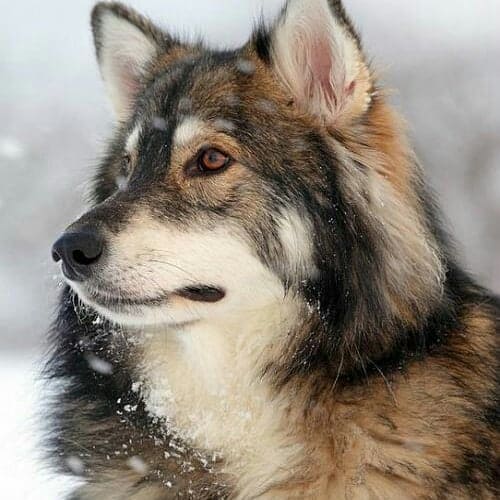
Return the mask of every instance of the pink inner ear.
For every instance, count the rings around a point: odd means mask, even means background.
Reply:
[[[349,82],[351,83],[346,87],[345,91],[347,96],[351,96],[354,92],[356,88],[356,81],[352,80],[354,81]]]
[[[332,74],[334,61],[330,42],[326,39],[316,38],[311,45],[310,52],[310,67],[312,74],[311,82],[312,86],[320,86],[323,93],[327,99],[333,103],[337,103],[337,98],[333,82]],[[313,91],[312,87],[309,91]]]
[[[137,74],[136,67],[131,62],[125,61],[121,61],[118,68],[117,75],[119,75],[119,84],[121,87],[121,93],[123,98],[127,105],[131,104],[137,95],[139,90],[139,77]]]

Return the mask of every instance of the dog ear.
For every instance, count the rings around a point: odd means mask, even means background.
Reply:
[[[169,36],[155,26],[148,20],[131,9],[119,3],[100,2],[92,9],[91,22],[97,57],[101,73],[114,109],[116,117],[119,121],[123,121],[130,117],[136,97],[140,90],[148,67],[161,52],[167,50],[173,43]]]
[[[268,61],[282,83],[291,94],[294,100],[301,109],[318,117],[328,125],[337,126],[350,121],[362,115],[369,105],[372,88],[372,77],[361,48],[359,37],[347,16],[340,0],[288,0],[283,10],[271,29],[264,32],[262,28],[254,37],[254,45],[258,53]]]

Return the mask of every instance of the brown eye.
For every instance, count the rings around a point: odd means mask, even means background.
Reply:
[[[216,171],[228,165],[230,161],[230,157],[224,153],[214,148],[210,148],[202,152],[198,159],[198,165],[201,171],[207,172],[210,171]]]

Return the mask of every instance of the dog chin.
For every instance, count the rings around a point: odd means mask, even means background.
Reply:
[[[119,310],[114,310],[87,299],[84,297],[80,297],[83,302],[109,321],[117,325],[121,326],[141,328],[142,327],[152,326],[159,323],[159,322],[152,319],[153,313],[143,310],[143,307],[139,306],[134,306],[133,310],[128,307],[123,307]]]

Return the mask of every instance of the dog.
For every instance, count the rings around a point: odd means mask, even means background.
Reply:
[[[249,41],[238,50],[213,51],[201,43],[184,43],[123,4],[102,2],[94,7],[91,21],[99,66],[116,118],[115,132],[94,178],[91,208],[65,231],[51,249],[54,260],[61,263],[66,282],[50,337],[52,349],[45,372],[56,388],[49,409],[47,448],[57,470],[79,477],[81,482],[70,498],[77,500],[112,499],[224,498],[243,499],[431,499],[498,498],[500,301],[462,270],[399,116],[391,107],[363,49],[361,41],[340,0],[289,0],[273,23],[258,23]]]

